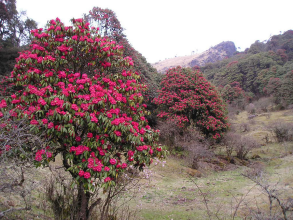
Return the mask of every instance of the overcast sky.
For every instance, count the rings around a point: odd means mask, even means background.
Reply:
[[[293,28],[292,17],[292,12],[293,0],[17,0],[17,10],[26,10],[28,16],[38,22],[39,27],[44,27],[48,20],[58,17],[69,26],[71,17],[78,18],[82,17],[83,13],[87,13],[94,7],[108,8],[115,12],[123,28],[126,29],[125,33],[132,46],[138,51],[151,63],[178,56],[190,55],[192,51],[201,52],[224,41],[233,41],[235,45],[243,50],[248,47],[257,40],[263,41],[268,39],[272,35],[278,34]]]

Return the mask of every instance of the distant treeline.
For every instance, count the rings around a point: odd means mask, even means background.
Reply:
[[[266,42],[261,42],[257,41],[243,52],[236,52],[235,55],[230,58],[214,63],[209,63],[203,67],[201,69],[207,79],[212,82],[222,90],[222,94],[226,94],[226,98],[230,101],[228,96],[233,97],[233,95],[228,93],[235,92],[233,88],[237,87],[237,91],[241,90],[245,92],[245,96],[249,99],[256,99],[265,96],[272,95],[277,99],[275,100],[285,105],[293,104],[293,99],[291,93],[293,86],[293,30],[289,30],[282,34],[273,36]]]

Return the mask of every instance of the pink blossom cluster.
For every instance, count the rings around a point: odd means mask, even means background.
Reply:
[[[78,155],[79,155],[83,154],[85,151],[89,151],[90,149],[86,146],[79,145],[78,147],[73,146],[71,147],[69,152],[75,152],[76,157]]]
[[[35,158],[36,161],[40,161],[43,160],[43,156],[44,154],[46,158],[50,158],[52,157],[52,153],[43,149],[42,150],[38,150],[36,153]]]

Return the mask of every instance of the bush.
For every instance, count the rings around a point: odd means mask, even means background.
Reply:
[[[232,158],[232,154],[234,150],[234,146],[236,145],[238,138],[239,140],[240,135],[237,134],[233,132],[228,132],[225,136],[223,140],[223,145],[224,143],[227,159],[230,162]]]
[[[236,155],[239,159],[246,159],[248,153],[253,149],[259,147],[259,144],[253,137],[249,136],[242,136],[240,140],[236,145],[235,147]]]
[[[262,98],[261,98],[255,102],[254,103],[256,110],[258,113],[263,112],[268,112],[270,107],[273,105],[273,102],[271,98],[269,97],[264,97]]]
[[[238,108],[243,110],[247,101],[247,97],[244,91],[241,87],[239,82],[233,82],[223,87],[219,87],[220,92],[223,98],[226,102],[234,107]]]
[[[273,134],[276,139],[277,142],[292,141],[293,139],[293,123],[284,122],[283,120],[283,122],[271,123],[269,126],[269,128]]]
[[[250,130],[250,125],[248,123],[244,123],[244,122],[240,124],[240,128],[241,132],[249,132]]]
[[[159,122],[157,126],[157,129],[160,130],[160,143],[161,143],[170,147],[171,149],[177,147],[180,142],[182,134],[183,136],[183,131],[179,130],[174,121],[167,121],[165,122]]]
[[[259,147],[259,144],[253,137],[249,136],[243,136],[239,134],[230,132],[228,132],[223,141],[224,145],[225,145],[227,157],[230,162],[232,155],[233,151],[234,152],[236,153],[236,157],[243,160],[244,159],[246,159],[249,152],[253,149]]]
[[[160,122],[157,128],[160,130],[160,139],[161,143],[168,146],[170,153],[174,156],[180,157],[185,159],[186,165],[194,169],[198,169],[199,165],[198,163],[201,159],[206,158],[212,157],[214,155],[211,149],[209,149],[210,144],[210,140],[205,139],[201,132],[194,128],[190,126],[184,129],[178,129],[174,121],[167,121],[165,122]]]
[[[255,114],[256,112],[256,108],[254,104],[250,103],[250,104],[246,106],[246,111],[250,114]]]
[[[166,74],[161,83],[162,88],[159,92],[159,96],[154,99],[154,103],[158,105],[160,110],[158,117],[168,120],[173,120],[177,124],[178,128],[185,128],[190,125],[196,127],[207,137],[212,137],[216,140],[218,140],[222,137],[223,133],[227,131],[229,126],[227,122],[226,107],[215,87],[210,84],[203,76],[202,74],[189,68],[183,68],[179,67],[169,69]]]

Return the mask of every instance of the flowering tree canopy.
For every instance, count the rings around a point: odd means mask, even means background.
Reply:
[[[218,87],[218,91],[219,91],[224,101],[226,101],[227,104],[231,104],[232,106],[240,108],[244,108],[245,104],[250,98],[240,86],[240,83],[235,81],[235,82],[225,85],[224,87],[220,86]]]
[[[98,27],[100,32],[101,36],[106,36],[110,37],[119,42],[121,38],[125,37],[124,33],[123,35],[123,30],[124,30],[121,25],[120,22],[113,11],[109,9],[103,9],[99,7],[93,7],[93,9],[89,11],[89,14],[84,15],[85,19],[86,20],[90,23]]]
[[[157,84],[156,78],[160,76],[155,68],[153,68],[141,54],[131,46],[126,36],[123,32],[124,30],[115,14],[112,10],[108,9],[103,9],[99,7],[93,7],[93,9],[89,11],[89,13],[84,15],[85,20],[89,22],[91,27],[91,25],[99,27],[99,34],[102,36],[108,37],[124,47],[124,55],[129,56],[132,58],[134,65],[133,67],[135,71],[139,72],[141,77],[140,76],[139,82],[143,83],[147,85],[148,89],[142,93],[146,102],[150,104],[152,99],[157,96],[158,82]]]
[[[170,120],[175,120],[179,127],[183,127],[192,124],[197,127],[207,136],[211,136],[215,139],[219,139],[226,130],[228,129],[227,118],[225,114],[225,105],[214,87],[204,78],[202,74],[189,68],[176,67],[168,70],[161,83],[162,88],[159,92],[159,96],[153,100],[158,105],[161,110],[158,116]]]
[[[30,122],[31,132],[44,135],[44,148],[36,152],[35,161],[37,166],[46,165],[58,155],[62,155],[64,166],[85,190],[91,190],[96,186],[106,188],[115,184],[115,179],[128,167],[132,165],[141,169],[152,162],[152,157],[160,157],[164,152],[161,148],[156,146],[156,141],[158,137],[158,131],[151,130],[144,116],[147,112],[143,103],[142,91],[146,88],[143,84],[138,83],[139,75],[132,69],[133,63],[131,57],[123,57],[123,47],[108,38],[104,38],[97,34],[97,28],[89,28],[89,24],[80,19],[73,19],[73,26],[66,26],[58,19],[51,20],[46,30],[38,29],[32,31],[33,40],[29,50],[21,52],[10,78],[20,90],[9,98],[0,102],[0,117],[9,112],[11,120],[26,119]]]
[[[244,90],[240,87],[240,83],[238,82],[234,82],[224,86],[221,90],[221,94],[223,99],[229,103],[230,103],[238,99],[245,99],[245,94]]]

